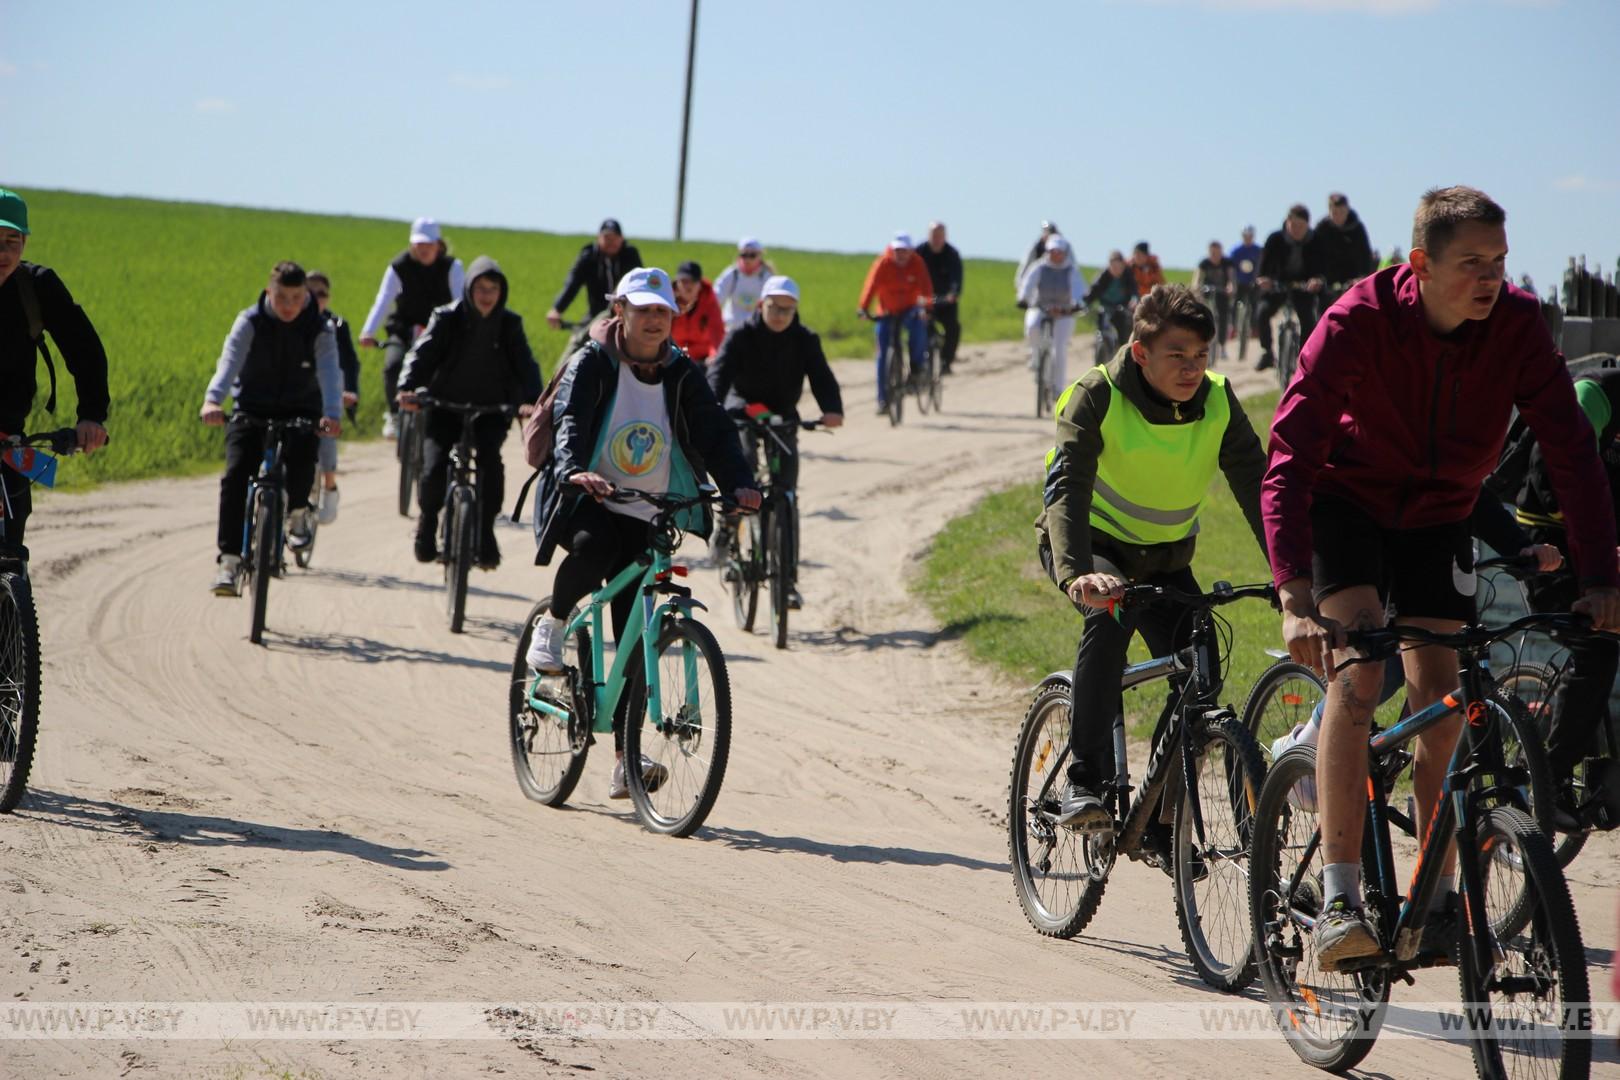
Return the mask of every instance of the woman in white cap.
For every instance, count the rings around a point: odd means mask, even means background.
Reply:
[[[538,672],[561,671],[564,621],[579,602],[638,559],[648,548],[655,508],[644,502],[602,502],[619,485],[655,492],[694,493],[706,474],[746,509],[758,508],[760,497],[741,451],[736,428],[712,394],[702,369],[669,342],[677,307],[668,273],[647,267],[626,274],[613,294],[611,317],[593,326],[586,344],[572,355],[553,404],[556,439],[551,460],[541,474],[535,516],[538,565],[548,565],[559,547],[567,553],[556,571],[550,616],[539,621],[528,656],[528,664]],[[616,760],[609,797],[629,797],[622,775],[623,708],[614,718]],[[627,589],[611,603],[615,639],[621,637],[639,593]],[[700,506],[677,521],[683,529],[706,538],[713,529],[712,515]],[[644,757],[641,764],[651,784],[661,766]]]
[[[1046,238],[1044,257],[1032,264],[1019,284],[1018,303],[1026,308],[1025,325],[1026,338],[1031,348],[1031,370],[1043,311],[1053,317],[1054,353],[1050,370],[1050,386],[1054,400],[1061,394],[1066,385],[1066,352],[1075,322],[1074,312],[1083,305],[1087,290],[1084,276],[1074,263],[1068,240],[1057,233]]]
[[[461,261],[450,255],[436,220],[424,216],[412,222],[408,248],[396,255],[385,270],[374,303],[363,324],[360,339],[361,347],[378,347],[377,332],[387,314],[384,384],[388,412],[383,429],[385,439],[396,435],[397,381],[405,357],[419,328],[425,326],[434,309],[462,296],[465,286],[465,272]]]
[[[725,327],[728,332],[747,321],[759,304],[765,282],[773,275],[774,269],[764,258],[763,248],[758,238],[746,237],[739,242],[736,261],[724,271],[714,283],[715,293],[721,304]]]

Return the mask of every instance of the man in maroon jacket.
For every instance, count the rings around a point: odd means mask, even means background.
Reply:
[[[1302,350],[1298,375],[1283,396],[1272,428],[1270,464],[1263,488],[1263,516],[1274,577],[1282,597],[1285,640],[1294,659],[1326,673],[1330,680],[1319,740],[1317,782],[1325,871],[1316,942],[1318,965],[1329,972],[1381,949],[1361,910],[1360,855],[1368,770],[1368,727],[1379,695],[1382,667],[1361,664],[1336,672],[1346,630],[1383,626],[1388,602],[1403,623],[1451,633],[1474,615],[1473,555],[1468,519],[1485,477],[1496,464],[1515,405],[1540,440],[1566,520],[1583,596],[1575,605],[1602,627],[1620,626],[1620,585],[1609,491],[1590,425],[1578,406],[1570,376],[1541,318],[1536,298],[1505,282],[1505,212],[1481,191],[1456,187],[1427,191],[1415,215],[1410,264],[1384,270],[1358,283],[1327,311]],[[1417,742],[1414,781],[1421,834],[1427,828],[1460,727],[1460,719],[1428,730]],[[1402,653],[1412,711],[1429,706],[1456,687],[1458,660],[1451,650],[1427,646]],[[1420,949],[1438,958],[1457,931],[1453,850]]]

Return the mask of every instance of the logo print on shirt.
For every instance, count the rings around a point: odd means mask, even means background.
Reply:
[[[647,475],[659,465],[665,450],[665,435],[659,428],[643,421],[632,421],[616,431],[610,439],[608,452],[614,467],[626,476],[637,477]]]

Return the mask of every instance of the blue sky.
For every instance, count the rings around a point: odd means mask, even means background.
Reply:
[[[783,5],[743,0],[702,0],[686,235],[713,240],[758,233],[770,245],[874,251],[897,226],[917,230],[938,216],[967,254],[1017,257],[1043,217],[1057,220],[1087,262],[1145,237],[1173,265],[1191,265],[1215,236],[1231,244],[1246,221],[1268,233],[1297,199],[1321,214],[1329,190],[1347,191],[1380,248],[1406,243],[1413,206],[1424,187],[1462,181],[1483,187],[1508,208],[1513,271],[1533,273],[1543,292],[1570,254],[1587,253],[1610,267],[1620,251],[1619,4],[1612,0],[964,0],[833,0]],[[632,237],[672,235],[687,5],[685,0],[278,4],[49,2],[10,4],[0,48],[0,183],[219,202],[581,232],[616,214]]]

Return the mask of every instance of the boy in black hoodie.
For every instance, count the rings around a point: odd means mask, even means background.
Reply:
[[[417,395],[422,392],[444,401],[481,405],[516,404],[525,416],[541,393],[541,374],[527,341],[521,316],[507,309],[508,281],[495,260],[482,255],[469,266],[465,293],[458,301],[436,309],[405,360],[399,380],[401,408],[418,409]],[[438,517],[447,489],[449,454],[461,435],[461,417],[451,412],[429,409],[426,420],[415,556],[422,563],[439,558],[436,541]],[[474,441],[482,512],[479,568],[492,571],[501,561],[493,526],[504,496],[504,470],[500,452],[511,422],[507,417],[490,414],[474,421]]]

